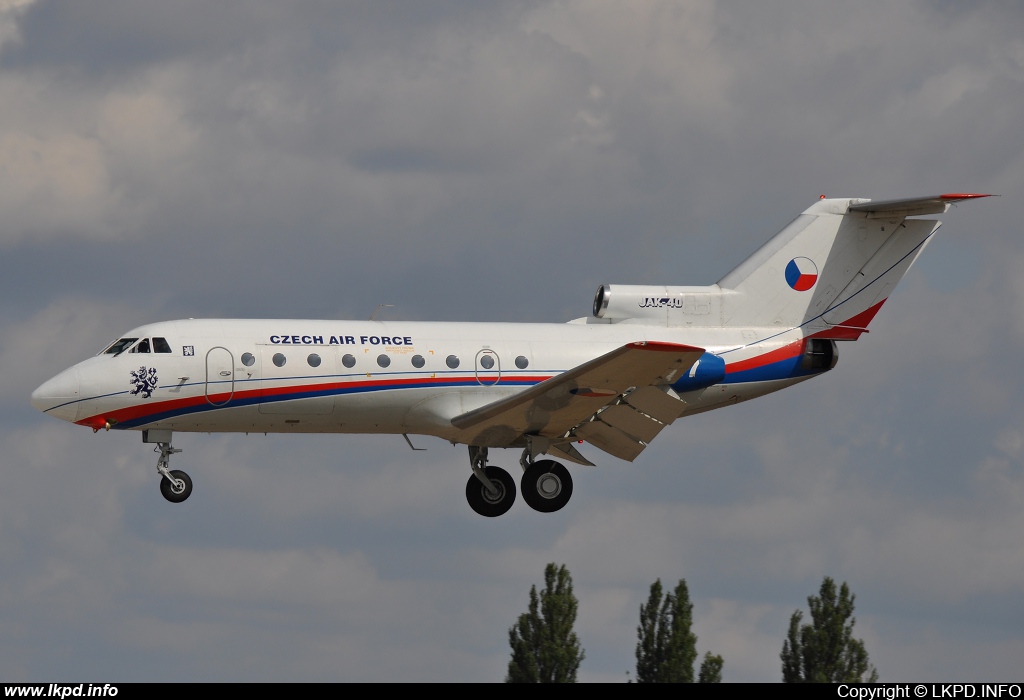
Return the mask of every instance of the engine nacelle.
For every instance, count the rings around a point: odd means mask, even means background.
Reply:
[[[671,385],[673,390],[679,393],[693,391],[715,385],[724,380],[725,374],[725,362],[721,357],[705,352],[688,372],[683,376],[679,378]]]
[[[721,324],[722,298],[722,289],[716,285],[708,286],[686,286],[602,285],[596,292],[592,313],[598,318],[610,320],[648,319],[671,325],[685,325],[708,326]]]

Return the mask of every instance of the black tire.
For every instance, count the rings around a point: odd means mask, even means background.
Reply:
[[[493,497],[476,475],[471,475],[466,486],[466,497],[471,508],[477,513],[486,517],[497,517],[507,512],[514,503],[516,495],[516,487],[514,479],[504,470],[495,466],[489,466],[485,468],[486,477],[498,488],[499,493]]]
[[[191,494],[193,487],[192,482],[188,474],[180,470],[171,470],[169,473],[174,479],[183,482],[184,486],[180,491],[176,490],[174,485],[165,477],[161,479],[160,486],[161,493],[165,499],[173,503],[180,503],[186,500]]]
[[[573,490],[573,484],[571,476],[567,469],[561,464],[552,460],[541,460],[529,466],[523,474],[521,482],[521,489],[523,498],[531,508],[537,511],[547,513],[558,511],[566,505],[571,497]]]

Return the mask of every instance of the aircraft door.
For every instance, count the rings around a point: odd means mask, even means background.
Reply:
[[[234,359],[232,353],[223,346],[215,346],[208,350],[206,356],[206,401],[216,407],[227,406],[233,397],[235,389],[234,366]]]
[[[486,386],[492,386],[496,384],[500,381],[501,373],[500,359],[496,353],[489,349],[482,349],[476,354],[475,361],[475,368],[476,378],[479,384]]]

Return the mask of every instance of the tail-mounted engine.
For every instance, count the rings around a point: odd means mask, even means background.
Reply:
[[[721,325],[721,305],[722,289],[716,285],[679,287],[673,286],[603,285],[596,292],[592,312],[598,318],[610,320],[647,319],[671,325],[689,325],[698,326]]]
[[[804,370],[827,370],[835,367],[838,360],[838,351],[835,341],[821,338],[806,339],[800,362],[800,368]]]

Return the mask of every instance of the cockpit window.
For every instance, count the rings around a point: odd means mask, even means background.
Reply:
[[[116,356],[121,353],[135,342],[139,338],[121,338],[109,346],[102,354],[112,354]]]
[[[153,348],[154,352],[168,354],[172,353],[171,348],[165,338],[159,337],[153,337]]]
[[[129,351],[130,354],[137,353],[150,353],[150,343],[149,339],[142,339],[138,344]]]

